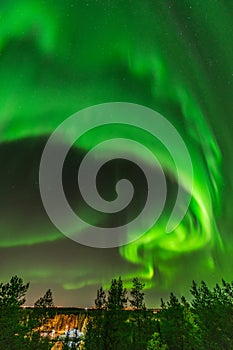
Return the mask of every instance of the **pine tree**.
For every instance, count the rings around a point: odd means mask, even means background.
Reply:
[[[123,310],[127,301],[127,296],[126,298],[127,291],[124,287],[120,276],[118,279],[113,279],[109,291],[105,310],[101,307],[106,304],[105,294],[102,289],[97,291],[97,298],[95,302],[96,306],[100,309],[96,310],[88,324],[85,339],[85,348],[88,350],[114,350],[123,349],[128,350],[130,341],[129,332],[130,334],[130,326],[128,321],[128,315],[127,311]]]
[[[54,305],[52,293],[50,289],[48,289],[44,295],[44,296],[38,299],[34,304],[34,309],[31,315],[32,322],[37,325],[37,329],[43,327],[44,331],[45,330],[49,328],[49,321],[54,314],[55,310],[54,309]]]
[[[39,308],[53,308],[54,306],[53,298],[52,293],[53,292],[49,289],[48,289],[43,297],[39,298],[34,304],[34,307]]]
[[[140,282],[138,278],[136,277],[135,277],[132,282],[133,282],[133,286],[131,291],[130,294],[132,298],[132,299],[129,300],[132,307],[137,310],[144,309],[145,309],[144,297],[144,293],[141,291],[144,289],[145,285],[144,283]]]
[[[23,305],[25,302],[25,296],[27,292],[29,287],[29,283],[25,284],[24,284],[22,279],[17,276],[13,276],[10,281],[11,282],[5,283],[7,284],[0,283],[0,308],[5,307],[17,307]]]
[[[191,293],[194,298],[191,304],[196,324],[199,328],[203,347],[206,350],[218,349],[227,350],[233,349],[233,337],[232,333],[233,323],[233,283],[228,283],[222,280],[222,288],[218,283],[212,290],[208,288],[205,282],[201,281],[200,287],[194,281],[191,289]]]
[[[25,296],[27,291],[29,287],[29,283],[24,284],[22,279],[14,275],[9,282],[5,284],[1,283],[0,286],[0,330],[1,328],[0,337],[0,349],[13,349],[17,347],[23,346],[24,342],[24,338],[26,331],[24,327],[21,322],[21,319],[23,315],[23,310],[19,307],[24,304],[25,300]]]
[[[97,309],[104,309],[106,306],[106,294],[101,286],[100,289],[97,290],[97,298],[95,300],[95,305]]]
[[[134,310],[131,315],[132,340],[133,348],[136,350],[146,349],[149,340],[153,335],[153,334],[157,329],[157,322],[155,321],[153,313],[149,311],[146,311],[146,308],[144,300],[144,293],[141,291],[145,288],[145,284],[141,282],[136,276],[132,281],[133,285],[130,294],[133,299],[130,299],[130,303]]]
[[[126,288],[124,288],[122,280],[120,276],[118,279],[113,279],[108,293],[107,308],[108,310],[105,314],[105,318],[104,318],[106,325],[108,325],[105,329],[105,333],[103,337],[104,341],[104,349],[109,349],[116,350],[120,348],[123,349],[128,348],[129,336],[128,332],[129,330],[129,325],[126,323],[127,319],[127,312],[123,310],[126,306],[127,302],[127,292]]]
[[[202,348],[199,341],[198,330],[195,324],[190,308],[189,304],[183,296],[181,299],[181,303],[178,299],[172,292],[170,295],[170,300],[166,303],[162,300],[161,306],[163,311],[160,311],[158,316],[160,321],[159,322],[161,338],[163,343],[168,345],[168,349],[179,350],[201,350]]]
[[[109,292],[108,293],[108,297],[107,306],[109,310],[121,310],[126,306],[127,300],[127,292],[126,288],[123,287],[123,282],[120,276],[118,279],[119,280],[114,279],[112,280]]]

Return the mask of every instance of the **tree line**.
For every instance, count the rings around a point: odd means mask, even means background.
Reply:
[[[106,295],[102,287],[97,291],[97,297],[95,301],[95,305],[99,312],[94,314],[88,325],[85,340],[86,350],[121,350],[119,349],[137,350],[233,350],[233,282],[229,283],[222,279],[221,285],[216,284],[211,290],[203,280],[199,286],[194,280],[190,289],[191,295],[191,301],[188,302],[185,297],[178,298],[172,292],[168,301],[161,300],[161,308],[159,312],[155,314],[145,308],[143,288],[146,286],[136,278],[134,279],[129,301],[133,311],[124,311],[127,299],[127,292],[120,277],[118,280],[113,279],[109,290]]]
[[[85,350],[92,350],[214,350],[233,350],[233,284],[222,280],[221,284],[216,284],[213,288],[209,288],[203,280],[199,285],[194,281],[191,287],[191,300],[187,301],[185,297],[178,298],[172,292],[168,301],[161,300],[160,312],[154,313],[146,308],[144,297],[145,284],[137,278],[132,279],[132,288],[128,294],[121,277],[117,279],[113,279],[107,292],[101,287],[97,291],[95,302],[96,311],[90,312],[85,337]],[[50,289],[40,298],[35,302],[34,307],[27,311],[22,306],[25,302],[25,297],[29,287],[29,283],[25,284],[21,278],[14,276],[7,284],[0,283],[0,349],[9,350],[48,350],[53,347],[50,339],[41,337],[41,329],[51,317],[55,316],[55,311],[52,293]],[[65,341],[64,349],[69,347]],[[131,308],[127,310],[128,301]]]
[[[48,339],[41,337],[40,328],[48,321],[51,316],[51,312],[48,309],[54,307],[53,299],[51,290],[46,291],[45,295],[37,300],[34,305],[34,308],[29,311],[21,307],[25,302],[25,297],[29,287],[29,283],[24,283],[22,279],[17,276],[13,276],[8,283],[0,283],[0,349],[9,350],[47,350],[51,349],[52,345]]]
[[[85,350],[93,350],[130,349],[139,350],[146,349],[148,341],[156,330],[156,322],[152,311],[147,311],[144,300],[144,294],[143,290],[145,286],[136,276],[132,281],[132,287],[129,299],[127,296],[127,290],[124,286],[121,277],[111,280],[110,290],[106,293],[101,286],[97,291],[97,295],[95,302],[96,312],[92,314],[88,323],[85,338]],[[132,310],[126,310],[128,300]]]

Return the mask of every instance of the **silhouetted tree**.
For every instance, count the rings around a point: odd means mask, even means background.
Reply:
[[[20,307],[25,303],[25,296],[29,287],[29,283],[24,284],[23,280],[17,276],[13,276],[9,283],[0,283],[0,349],[9,350],[18,350],[22,349],[27,350],[47,350],[51,348],[51,345],[48,339],[41,339],[39,331],[36,330],[38,325],[37,318],[26,310]]]
[[[181,299],[181,303],[178,299],[172,292],[170,295],[170,300],[166,303],[161,299],[161,306],[162,310],[158,313],[159,321],[160,331],[162,343],[167,344],[169,350],[198,350],[202,349],[199,340],[198,334],[198,330],[195,324],[190,308],[189,304],[183,296]]]
[[[140,282],[140,280],[136,277],[132,279],[133,285],[131,292],[130,293],[132,299],[129,300],[132,307],[137,310],[144,309],[145,309],[144,297],[144,293],[141,291],[144,289],[145,285],[144,283]]]
[[[17,307],[23,305],[25,302],[25,296],[27,292],[29,287],[29,283],[25,284],[24,284],[22,279],[17,276],[13,276],[10,281],[11,282],[5,283],[7,284],[0,283],[0,308],[5,307]]]
[[[50,308],[55,306],[53,300],[52,291],[49,289],[48,289],[43,297],[41,297],[34,303],[34,307],[45,308]]]
[[[129,300],[132,307],[133,307],[134,311],[131,315],[132,341],[133,346],[135,350],[139,350],[143,348],[145,349],[147,345],[149,339],[155,330],[152,324],[153,322],[151,316],[148,312],[145,312],[146,309],[144,299],[144,294],[142,291],[146,285],[140,281],[136,276],[132,281],[133,285],[130,294],[132,298]],[[150,330],[152,325],[153,331]]]
[[[127,292],[126,288],[123,287],[123,282],[120,276],[117,281],[117,279],[113,279],[111,283],[110,290],[109,288],[108,295],[107,306],[109,310],[121,310],[126,306],[127,302]]]
[[[128,322],[128,315],[127,311],[122,310],[126,306],[127,300],[127,296],[126,298],[127,290],[123,287],[123,282],[120,277],[117,279],[113,279],[108,293],[107,304],[107,309],[102,309],[96,310],[91,319],[88,323],[87,328],[85,339],[85,348],[88,350],[116,350],[120,349],[124,350],[129,350],[130,336],[129,337],[130,330],[130,326]],[[99,292],[99,296],[104,294]]]
[[[211,290],[203,280],[199,287],[194,281],[191,289],[191,293],[193,297],[192,304],[192,311],[194,315],[196,324],[199,328],[202,340],[202,345],[205,350],[219,349],[224,350],[233,350],[233,335],[232,331],[233,327],[233,283],[228,283],[222,280],[222,287],[218,284]]]
[[[26,328],[22,325],[21,320],[23,314],[22,309],[19,307],[24,304],[25,300],[25,296],[27,291],[29,287],[29,283],[24,284],[22,279],[17,276],[13,276],[8,283],[1,283],[0,286],[0,344],[0,349],[12,350],[25,344],[24,337],[26,333]]]
[[[97,298],[95,300],[95,305],[97,309],[104,309],[106,306],[106,294],[102,287],[99,287],[101,288],[97,290]]]

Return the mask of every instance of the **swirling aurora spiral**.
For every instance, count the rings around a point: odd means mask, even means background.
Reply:
[[[233,54],[230,38],[223,33],[231,31],[229,15],[223,4],[209,1],[198,3],[190,2],[190,7],[185,4],[168,6],[163,2],[156,6],[148,2],[127,2],[121,7],[115,6],[111,7],[108,2],[92,5],[88,11],[82,2],[65,7],[62,1],[56,7],[49,1],[45,4],[26,1],[16,1],[13,5],[8,2],[1,4],[2,12],[8,19],[1,28],[1,94],[0,122],[1,130],[0,139],[1,143],[40,137],[51,134],[57,126],[71,114],[78,110],[95,104],[113,101],[125,101],[145,105],[160,112],[174,125],[184,139],[192,160],[194,173],[192,199],[185,217],[178,227],[169,235],[164,234],[168,214],[164,215],[159,223],[136,241],[119,248],[120,255],[127,261],[136,265],[133,271],[122,271],[121,276],[127,281],[137,273],[148,281],[147,288],[157,283],[156,272],[165,277],[166,287],[171,286],[180,267],[170,263],[178,257],[194,251],[203,251],[202,269],[214,272],[216,267],[212,252],[217,246],[220,252],[225,248],[219,233],[217,222],[222,206],[222,155],[214,134],[218,124],[218,118],[221,108],[218,98],[220,84],[218,76],[226,77],[231,68]],[[9,239],[3,232],[2,247],[7,247],[57,240],[58,234],[51,235],[46,231],[40,239],[31,237]],[[177,179],[176,169],[165,153],[161,149],[160,156],[165,170],[172,179]],[[69,280],[63,284],[68,289],[74,289],[84,285],[99,283],[99,279],[106,282],[105,277],[92,277],[85,282],[73,282]],[[230,113],[230,91],[226,86],[222,94],[225,105],[226,115]],[[94,140],[86,138],[80,146],[88,152]],[[188,192],[190,187],[190,179],[184,176],[182,185]],[[135,132],[133,139],[142,138],[145,145],[150,141]],[[205,45],[208,39],[211,50],[211,61]],[[126,137],[132,137],[132,131],[124,129]],[[15,62],[15,57],[19,49],[22,54]],[[106,127],[101,137],[107,136],[109,131]],[[203,17],[208,8],[209,20]],[[210,25],[210,23],[218,23],[218,29]],[[43,27],[38,21],[39,17],[43,19]],[[213,43],[218,38],[218,49]],[[186,17],[186,23],[182,23],[182,16]],[[141,23],[140,35],[137,23]],[[220,24],[218,17],[223,18]],[[84,41],[81,33],[85,33]],[[196,262],[197,269],[200,262]]]

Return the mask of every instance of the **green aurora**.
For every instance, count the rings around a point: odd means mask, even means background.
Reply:
[[[127,286],[132,277],[138,276],[146,281],[148,303],[153,306],[160,296],[166,295],[172,290],[177,293],[186,294],[192,279],[204,279],[211,284],[222,277],[232,280],[232,269],[233,239],[231,234],[233,182],[232,143],[233,31],[233,7],[231,2],[209,0],[203,1],[82,1],[43,1],[3,0],[0,5],[0,147],[1,173],[0,256],[1,279],[5,280],[17,273],[32,282],[29,304],[46,288],[52,288],[59,304],[72,304],[91,305],[96,287],[102,284],[106,286],[111,278],[121,275]],[[113,101],[137,103],[154,109],[167,118],[176,128],[185,141],[193,163],[194,177],[193,195],[189,209],[181,224],[170,234],[164,234],[169,214],[169,207],[154,227],[137,241],[117,249],[95,249],[81,246],[65,238],[50,222],[43,209],[38,192],[38,164],[45,141],[58,125],[70,115],[88,106]],[[83,135],[78,146],[78,152],[85,152],[101,140],[119,134],[139,141],[151,148],[158,157],[171,183],[176,187],[176,169],[164,148],[141,132],[131,128],[113,129],[109,126],[102,129],[100,133]],[[186,191],[190,191],[190,180],[187,176],[183,185]],[[95,216],[96,223],[103,219]]]

